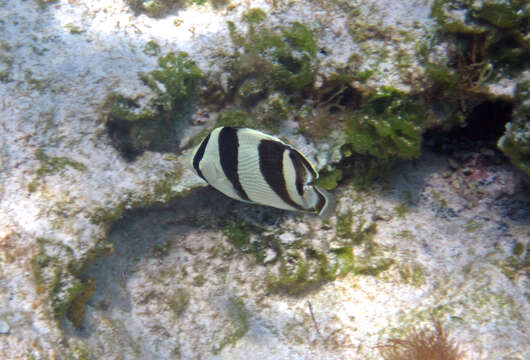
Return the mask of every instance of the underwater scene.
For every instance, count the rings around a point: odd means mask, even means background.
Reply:
[[[529,0],[0,0],[0,360],[172,360],[523,360],[530,359],[530,8]]]

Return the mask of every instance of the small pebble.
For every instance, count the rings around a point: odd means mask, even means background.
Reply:
[[[280,241],[283,245],[287,245],[292,243],[296,241],[297,240],[296,236],[292,233],[288,232],[282,234],[278,237]]]
[[[459,164],[456,160],[452,158],[448,158],[448,163],[449,167],[453,169],[457,169],[459,168]]]
[[[276,260],[277,258],[277,253],[272,249],[268,248],[265,252],[265,256],[263,261],[265,264],[270,263]]]
[[[305,235],[310,232],[308,231],[310,230],[307,224],[303,223],[297,223],[295,226],[294,230],[296,234],[301,235]]]
[[[10,329],[10,328],[7,322],[3,320],[0,320],[0,334],[8,334]]]
[[[462,174],[467,176],[472,174],[473,170],[472,172],[472,169],[468,168],[464,168],[462,171]]]
[[[442,173],[442,177],[445,178],[449,178],[452,174],[452,172],[450,171],[446,171]]]

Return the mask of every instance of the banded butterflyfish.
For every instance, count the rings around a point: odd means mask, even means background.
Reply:
[[[318,173],[308,159],[294,148],[277,138],[250,128],[219,127],[211,131],[194,151],[191,162],[196,173],[211,186],[230,197],[244,202],[260,204],[282,209],[312,213],[327,216],[334,206],[333,196],[313,183],[318,179]]]

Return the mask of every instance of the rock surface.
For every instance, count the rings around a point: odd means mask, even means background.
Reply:
[[[423,90],[427,72],[417,49],[432,40],[431,1],[327,2],[257,1],[215,5],[187,5],[159,18],[134,13],[125,1],[21,1],[9,0],[0,5],[0,357],[7,359],[142,359],[227,359],[248,358],[249,352],[263,359],[380,359],[374,347],[390,336],[399,336],[437,316],[471,359],[524,359],[530,356],[526,330],[530,325],[528,264],[530,229],[528,180],[501,157],[477,150],[438,154],[427,151],[417,160],[405,162],[392,169],[388,187],[353,188],[350,182],[337,188],[338,212],[328,220],[237,203],[209,189],[189,170],[187,140],[214,123],[216,108],[203,98],[180,136],[183,146],[175,152],[144,151],[131,161],[118,152],[105,120],[108,95],[115,92],[140,103],[153,98],[153,92],[139,76],[157,69],[155,42],[163,53],[186,51],[206,78],[218,80],[224,96],[235,92],[234,75],[227,70],[235,46],[226,21],[233,21],[238,30],[249,28],[248,8],[263,8],[267,13],[266,25],[275,28],[300,22],[314,27],[318,46],[311,64],[319,64],[313,81],[318,89],[341,67],[354,67],[356,76],[348,82],[360,92],[371,94],[386,86],[394,104],[389,116],[400,118],[402,95]],[[278,128],[278,135],[287,137],[322,169],[340,161],[345,137],[339,130],[327,138],[308,139],[290,114]],[[448,44],[441,41],[429,45],[427,57],[443,63],[448,57]],[[517,123],[508,127],[507,139],[518,139],[517,126],[524,128],[524,106],[519,105]],[[516,85],[513,81],[498,94],[488,89],[493,98],[512,99]],[[272,93],[269,104],[282,112],[283,100]],[[446,118],[434,113],[427,127],[439,124]],[[243,95],[253,99],[251,83]],[[527,155],[524,147],[513,156]]]

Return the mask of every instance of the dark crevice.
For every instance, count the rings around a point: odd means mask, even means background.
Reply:
[[[179,152],[179,142],[184,125],[180,119],[164,122],[153,119],[146,119],[137,122],[107,121],[107,130],[112,144],[120,153],[126,161],[133,161],[146,150],[163,153],[175,153]]]
[[[338,81],[332,81],[325,84],[317,91],[318,104],[322,106],[328,106],[331,113],[341,113],[345,107],[352,109],[352,108],[359,108],[362,98],[360,92],[348,84]]]
[[[510,121],[513,108],[512,104],[501,100],[492,102],[487,101],[475,107],[471,112],[467,119],[467,126],[456,128],[451,132],[451,135],[461,138],[465,138],[476,141],[495,142],[501,137],[504,132],[506,123]]]
[[[361,101],[361,95],[359,91],[350,86],[347,86],[342,93],[339,102],[340,105],[345,106],[349,106],[353,108],[355,108],[359,106]]]
[[[477,151],[485,147],[497,151],[496,143],[504,133],[506,124],[511,120],[513,107],[512,103],[500,100],[494,101],[486,101],[473,108],[469,113],[465,121],[466,126],[456,126],[447,132],[441,132],[440,129],[433,129],[424,133],[424,147],[432,151],[440,153],[450,153],[456,150],[464,150]]]

